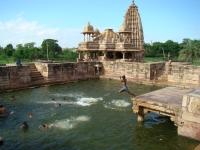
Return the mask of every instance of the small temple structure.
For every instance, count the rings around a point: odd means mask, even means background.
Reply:
[[[87,61],[110,61],[129,62],[127,61],[134,62],[143,62],[144,56],[144,42],[143,29],[141,20],[140,15],[138,11],[138,8],[133,1],[132,3],[127,10],[124,19],[123,23],[121,27],[117,33],[112,30],[114,29],[107,29],[102,33],[100,33],[98,29],[94,29],[90,22],[85,26],[83,31],[82,33],[84,36],[84,42],[79,43],[77,52],[79,53],[79,57],[76,62]]]

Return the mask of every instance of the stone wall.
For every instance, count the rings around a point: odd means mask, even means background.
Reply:
[[[169,65],[168,62],[155,62],[147,63],[127,62],[106,61],[102,62],[105,75],[105,76],[112,77],[119,77],[119,76],[124,74],[125,75],[129,78],[131,78],[135,80],[141,80],[145,81],[150,80],[161,80],[168,81],[174,83],[180,83],[187,84],[187,83],[196,85],[200,85],[200,66],[195,66],[189,65],[182,63],[175,63],[173,62],[174,65]]]
[[[11,85],[13,86],[21,84],[28,83],[30,82],[30,67],[25,65],[25,66],[18,67],[16,66],[0,66],[0,88],[3,88]]]
[[[104,74],[111,77],[117,77],[115,76],[125,75],[129,78],[131,78],[143,80],[153,80],[154,78],[154,74],[156,71],[156,76],[160,78],[158,79],[162,79],[162,75],[164,74],[165,68],[165,62],[146,63],[128,62],[110,62],[104,61],[103,63],[102,61],[104,72]]]
[[[178,126],[178,134],[181,135],[192,138],[198,140],[200,140],[200,105],[200,88],[198,88],[198,89],[183,96],[182,107],[182,119],[181,117],[182,126]]]
[[[97,77],[96,73],[95,72],[95,65],[99,63],[96,62],[81,62],[77,63],[35,63],[36,67],[41,73],[44,76],[45,80],[69,80],[80,79]]]
[[[168,76],[168,81],[173,82],[186,83],[195,84],[199,85],[200,72],[200,68],[199,66],[185,65],[171,65],[170,67],[169,65]]]

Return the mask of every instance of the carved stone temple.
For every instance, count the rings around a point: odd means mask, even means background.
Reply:
[[[79,53],[79,57],[77,60],[78,62],[85,61],[107,61],[130,62],[143,62],[144,56],[144,40],[142,24],[140,16],[138,10],[138,8],[133,1],[132,3],[127,10],[124,19],[122,26],[117,33],[112,30],[114,29],[107,29],[102,33],[100,33],[98,29],[94,30],[93,26],[89,23],[84,27],[84,31],[82,33],[84,36],[84,42],[80,42],[78,48],[77,52]],[[80,58],[83,56],[84,53],[84,58]]]

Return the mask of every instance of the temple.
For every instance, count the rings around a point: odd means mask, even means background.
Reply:
[[[82,33],[84,36],[84,42],[79,43],[77,52],[79,53],[79,58],[78,56],[77,62],[86,61],[104,61],[133,62],[143,62],[144,58],[144,41],[142,24],[140,16],[138,10],[138,8],[133,1],[132,3],[127,10],[124,19],[122,26],[117,33],[112,30],[114,29],[107,29],[102,33],[100,33],[98,29],[94,29],[90,22],[84,27],[84,31]]]

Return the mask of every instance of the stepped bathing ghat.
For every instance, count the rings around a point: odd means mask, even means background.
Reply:
[[[178,128],[178,134],[198,140],[200,140],[200,90],[199,86],[200,82],[200,67],[190,65],[189,63],[173,63],[170,65],[166,62],[160,62],[144,63],[144,42],[142,24],[137,6],[133,2],[126,12],[123,23],[117,34],[111,29],[107,29],[101,34],[97,28],[95,31],[89,22],[82,33],[84,36],[84,42],[79,43],[78,51],[79,55],[77,62],[63,63],[28,63],[18,67],[14,65],[8,65],[0,66],[0,91],[3,92],[27,88],[34,88],[40,86],[48,86],[54,84],[62,84],[70,82],[101,78],[106,78],[119,79],[119,76],[126,75],[129,81],[135,82],[139,84],[157,85],[168,86],[165,88],[152,92],[137,96],[133,101],[133,113],[138,114],[138,121],[144,121],[144,115],[150,112],[154,112],[165,116],[169,116]],[[84,59],[80,57],[84,55]]]

